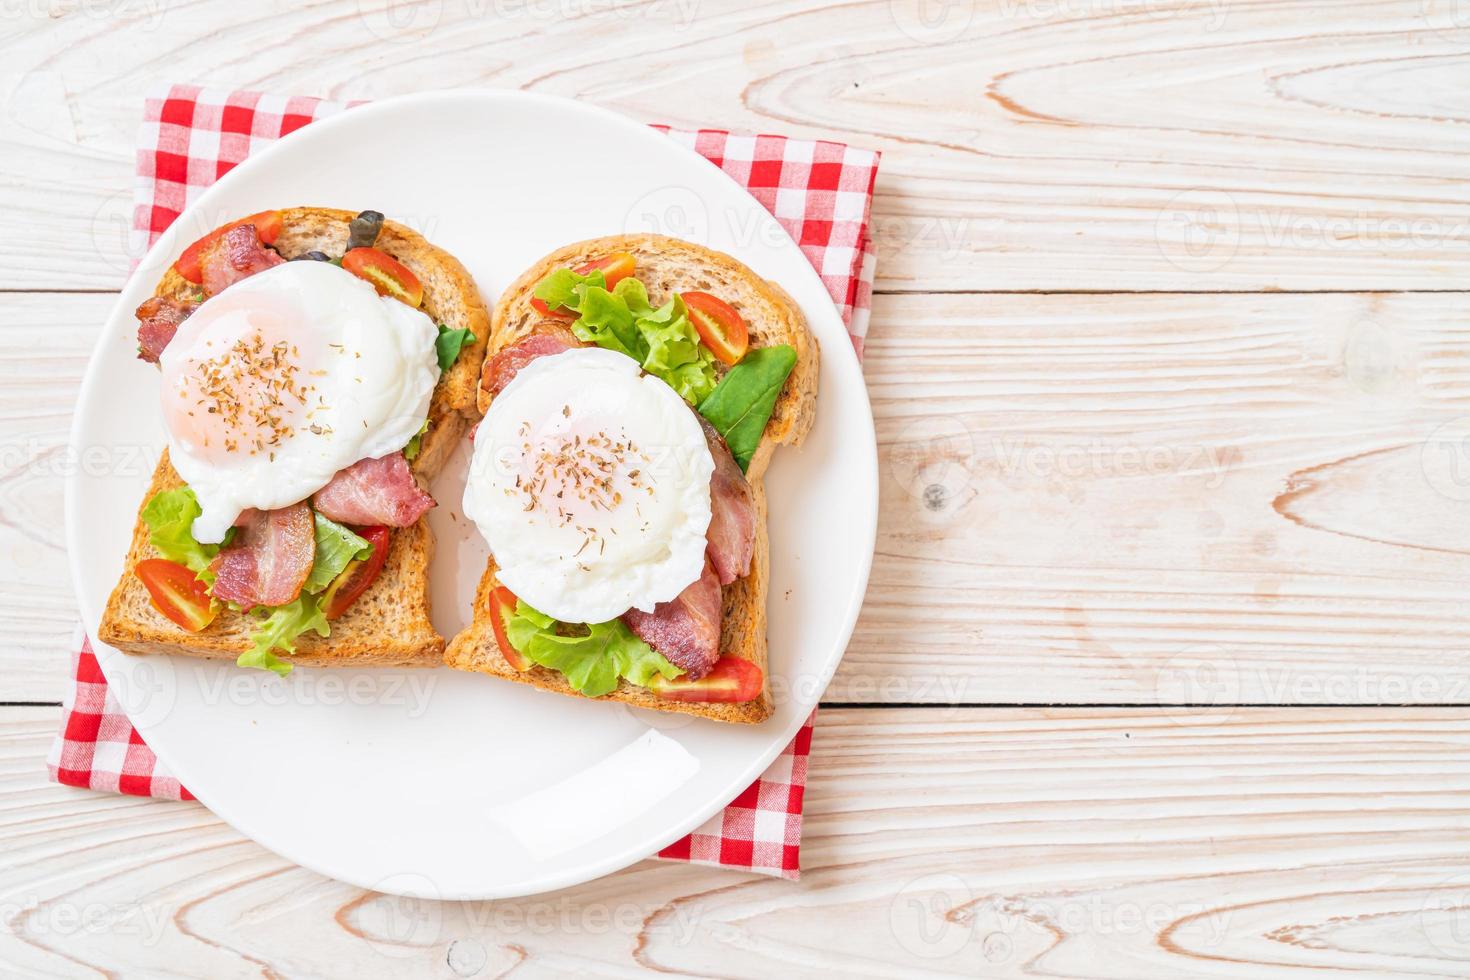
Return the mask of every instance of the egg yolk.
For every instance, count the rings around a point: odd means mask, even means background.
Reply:
[[[279,298],[256,294],[234,298],[227,292],[209,301],[207,320],[195,325],[187,355],[175,362],[165,375],[162,396],[165,422],[172,436],[192,454],[217,465],[253,456],[274,457],[274,452],[303,428],[311,426],[310,415],[319,402],[309,365],[322,363],[313,336],[291,304]]]
[[[638,445],[614,419],[594,414],[586,417],[556,415],[534,429],[528,421],[520,427],[521,442],[505,455],[515,482],[512,493],[528,516],[537,515],[539,522],[568,533],[568,551],[563,557],[592,562],[616,536],[624,538],[624,545],[645,535],[652,523],[662,522],[658,507],[649,507],[657,482],[655,472],[661,463],[649,448]]]

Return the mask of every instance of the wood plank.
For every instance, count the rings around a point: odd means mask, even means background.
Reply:
[[[70,442],[70,427],[79,384],[102,324],[116,297],[110,295],[0,294],[0,366],[7,381],[0,388],[0,559],[0,613],[5,624],[4,648],[0,652],[0,701],[60,701],[71,636],[78,619],[66,556],[63,493],[67,475],[89,458]]]
[[[1470,491],[1470,379],[1462,302],[1452,295],[1344,295],[883,297],[877,305],[866,365],[882,453],[882,517],[871,586],[858,629],[828,698],[838,701],[1324,703],[1464,702],[1470,631],[1462,587],[1470,573],[1470,540],[1462,516]]]
[[[880,433],[882,515],[872,583],[858,630],[826,698],[838,702],[1013,703],[1465,703],[1470,626],[1462,589],[1470,573],[1470,537],[1462,517],[1469,496],[1470,340],[1461,297],[1437,294],[1277,296],[883,296],[877,302],[865,366]],[[75,617],[62,539],[61,500],[69,416],[85,355],[111,297],[58,295],[0,295],[0,361],[18,381],[0,390],[0,442],[13,456],[0,479],[0,612],[15,631],[0,674],[0,700],[59,700],[63,650]]]
[[[1308,19],[1293,0],[1174,0],[1098,5],[1047,0],[974,0],[927,7],[879,0],[834,5],[796,0],[749,5],[678,0],[562,13],[554,3],[340,0],[306,5],[210,3],[74,5],[7,19],[0,30],[7,57],[0,83],[8,126],[0,127],[0,149],[12,179],[0,184],[0,288],[116,288],[125,276],[135,137],[143,92],[159,78],[343,98],[375,98],[436,87],[511,87],[575,97],[651,121],[841,139],[885,152],[875,217],[881,287],[916,290],[1441,289],[1463,286],[1470,259],[1462,160],[1470,144],[1462,84],[1464,21],[1448,1],[1332,2]]]
[[[1470,721],[1462,710],[1211,710],[1188,716],[1125,710],[833,710],[820,713],[812,760],[800,883],[649,861],[595,883],[518,901],[440,903],[396,899],[339,884],[293,866],[244,839],[197,805],[141,801],[47,784],[42,758],[56,721],[54,708],[0,711],[0,831],[7,859],[0,867],[0,963],[49,976],[442,976],[495,977],[524,962],[534,974],[782,976],[1035,976],[1105,978],[1385,975],[1462,977],[1470,939],[1463,927],[1470,863],[1462,816],[1470,802]]]

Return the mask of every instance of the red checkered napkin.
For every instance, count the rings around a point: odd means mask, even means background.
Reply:
[[[831,142],[795,140],[772,135],[748,136],[713,130],[657,129],[716,163],[775,216],[815,267],[841,313],[859,357],[867,329],[874,265],[867,228],[879,154]],[[133,253],[141,255],[198,194],[260,147],[314,121],[350,108],[352,103],[172,85],[148,97],[139,142]],[[85,637],[79,635],[73,666],[74,683],[64,698],[62,729],[47,759],[52,778],[67,785],[168,799],[194,799],[145,744],[110,691]],[[797,878],[803,795],[812,728],[810,717],[793,741],[757,781],[702,827],[659,853],[662,858]]]

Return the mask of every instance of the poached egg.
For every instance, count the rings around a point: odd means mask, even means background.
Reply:
[[[304,500],[327,484],[336,472],[364,458],[376,458],[403,448],[422,426],[440,372],[435,351],[438,329],[427,315],[392,298],[379,296],[369,283],[330,263],[294,260],[239,281],[206,301],[181,324],[160,358],[162,381],[161,399],[171,463],[196,494],[202,511],[191,527],[196,541],[218,543],[244,508],[275,509]]]
[[[649,613],[657,603],[673,599],[702,574],[711,514],[710,481],[715,465],[699,422],[682,398],[662,380],[642,373],[637,362],[623,354],[599,348],[578,348],[533,360],[496,396],[478,429],[463,502],[465,514],[473,520],[494,553],[499,581],[532,607],[565,623],[600,623],[635,608]]]

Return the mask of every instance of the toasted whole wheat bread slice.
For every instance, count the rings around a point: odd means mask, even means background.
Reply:
[[[331,636],[323,638],[310,631],[298,639],[291,663],[316,666],[353,666],[376,665],[437,666],[445,644],[429,620],[428,571],[434,540],[424,519],[391,533],[388,559],[376,580],[342,616],[331,622]],[[469,426],[480,417],[475,398],[491,320],[471,276],[456,259],[409,228],[387,220],[375,245],[411,269],[424,285],[423,312],[449,328],[468,328],[477,339],[463,348],[454,366],[442,375],[430,400],[430,426],[411,468],[426,480],[435,476]],[[136,523],[123,575],[109,598],[98,632],[98,640],[131,654],[171,653],[194,657],[234,659],[250,649],[257,618],[224,609],[205,630],[190,635],[154,609],[146,589],[132,572],[138,561],[157,556],[141,517]],[[338,256],[345,250],[352,212],[336,209],[301,207],[282,209],[283,227],[273,247],[287,260],[314,249]],[[154,294],[181,300],[192,299],[198,290],[169,266]],[[141,506],[157,493],[183,484],[164,452]]]
[[[750,574],[723,588],[721,653],[755,662],[766,680],[760,697],[745,703],[679,702],[660,699],[644,688],[621,681],[617,689],[600,699],[736,723],[757,723],[773,712],[766,639],[769,545],[763,476],[776,445],[799,445],[813,423],[819,371],[819,348],[799,307],[778,285],[764,280],[732,257],[682,240],[656,235],[623,235],[578,242],[555,251],[531,267],[502,294],[493,319],[487,357],[534,331],[541,317],[531,305],[533,289],[549,272],[560,267],[574,267],[616,251],[634,254],[638,276],[645,284],[655,307],[677,292],[697,290],[713,293],[738,310],[749,327],[751,348],[789,343],[797,351],[797,363],[782,392],[747,472],[757,515],[756,545]],[[462,670],[477,671],[575,697],[584,697],[571,689],[559,672],[535,665],[523,674],[509,665],[499,651],[490,616],[487,596],[497,583],[493,558],[488,564],[476,594],[473,622],[451,641],[444,657],[446,664]],[[482,385],[478,402],[482,412],[488,408],[491,398]]]

